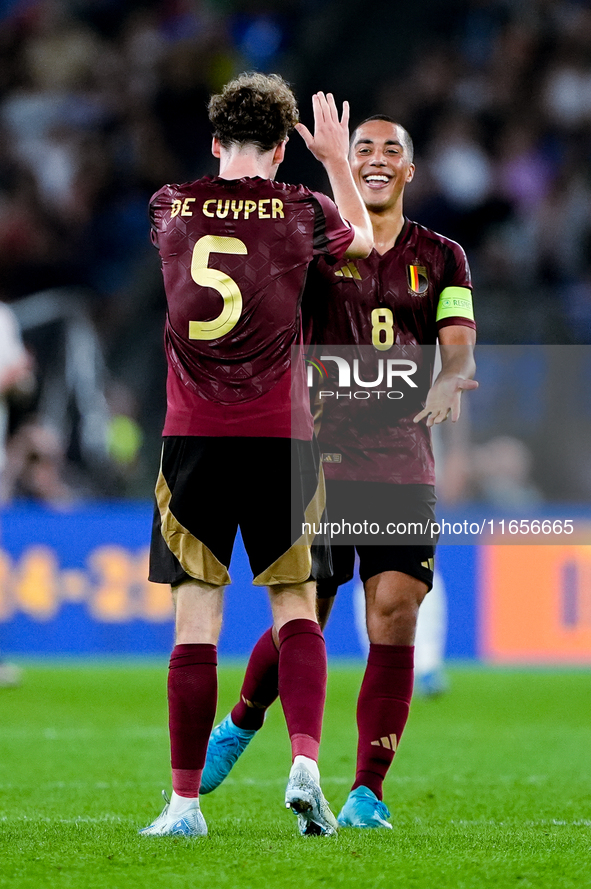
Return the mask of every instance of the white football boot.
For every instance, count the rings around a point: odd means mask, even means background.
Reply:
[[[143,836],[173,836],[196,837],[206,836],[208,832],[205,820],[201,812],[198,798],[184,799],[173,792],[172,799],[169,799],[165,791],[161,791],[166,803],[161,814],[149,825],[138,832]]]
[[[295,761],[291,769],[285,795],[285,807],[291,809],[297,815],[299,832],[303,836],[336,836],[338,831],[338,823],[334,815],[331,811],[318,782],[305,765]]]

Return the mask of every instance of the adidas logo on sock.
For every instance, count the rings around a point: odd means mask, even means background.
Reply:
[[[388,736],[383,737],[377,740],[371,742],[371,746],[380,746],[395,752],[397,748],[397,736],[393,733]]]

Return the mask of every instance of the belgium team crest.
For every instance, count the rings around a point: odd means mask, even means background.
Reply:
[[[429,286],[429,281],[426,267],[415,264],[407,265],[407,276],[410,290],[417,295],[421,295],[425,293]]]

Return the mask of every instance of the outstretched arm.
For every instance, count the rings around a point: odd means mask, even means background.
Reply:
[[[349,139],[349,106],[347,102],[343,102],[343,113],[340,119],[333,95],[320,92],[313,96],[314,124],[314,134],[303,124],[297,124],[296,128],[312,153],[324,166],[327,172],[335,201],[342,216],[354,227],[354,238],[345,255],[351,258],[367,257],[373,246],[373,233],[368,213],[355,185],[348,161]]]
[[[426,418],[427,427],[442,423],[450,415],[452,422],[456,422],[460,415],[462,391],[476,389],[479,384],[474,380],[475,366],[473,351],[476,337],[474,329],[464,326],[448,326],[439,331],[439,339],[442,367],[441,371],[432,385],[427,396],[425,407],[414,419],[415,424]]]

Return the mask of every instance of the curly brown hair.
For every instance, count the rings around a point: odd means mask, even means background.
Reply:
[[[244,73],[225,85],[221,93],[211,97],[208,106],[209,118],[213,126],[215,136],[223,147],[227,148],[233,143],[241,144],[253,143],[262,151],[269,151],[286,138],[289,132],[300,119],[295,97],[289,86],[278,74]]]

